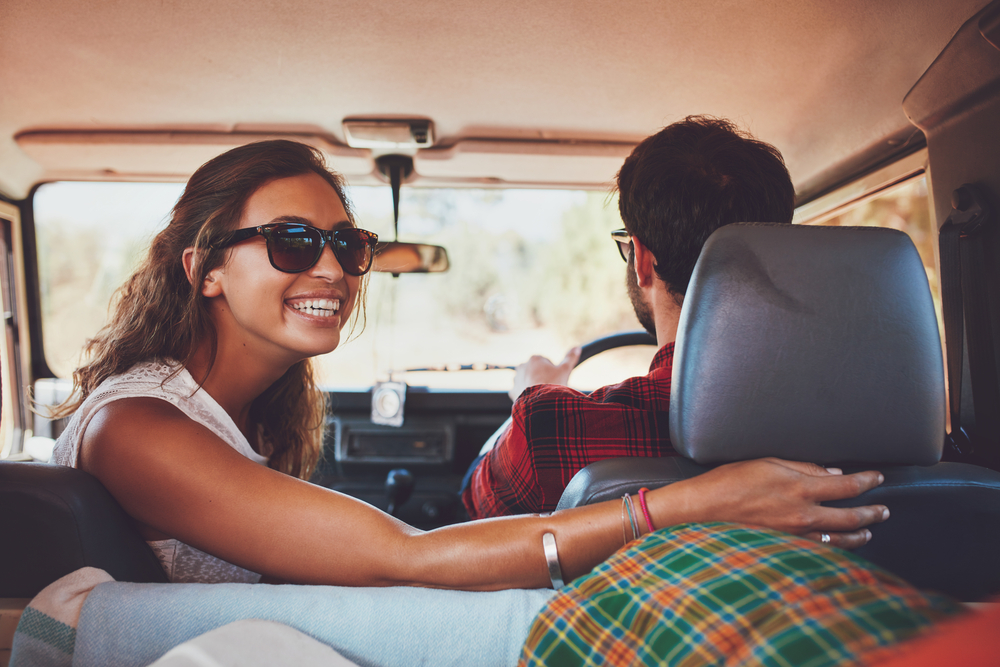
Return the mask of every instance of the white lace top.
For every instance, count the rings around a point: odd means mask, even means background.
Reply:
[[[207,392],[199,388],[185,368],[172,377],[168,376],[177,369],[177,365],[158,361],[138,364],[124,374],[108,378],[81,404],[55,445],[52,461],[61,465],[77,468],[81,441],[91,419],[104,406],[118,399],[136,397],[150,397],[164,400],[174,405],[190,418],[206,427],[244,456],[260,464],[266,464],[267,459],[255,452],[230,417]],[[163,565],[169,581],[179,583],[258,583],[260,575],[196,549],[175,539],[148,541]]]

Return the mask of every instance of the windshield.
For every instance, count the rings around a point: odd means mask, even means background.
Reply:
[[[338,349],[316,360],[321,383],[327,387],[364,389],[391,376],[416,386],[506,390],[514,375],[508,370],[401,373],[407,369],[451,367],[470,364],[515,365],[538,353],[559,361],[569,347],[606,334],[640,328],[624,290],[625,265],[608,233],[621,226],[616,200],[606,192],[546,190],[402,188],[398,240],[442,245],[448,249],[451,268],[444,274],[370,275],[366,312]],[[33,202],[38,249],[44,346],[47,364],[58,377],[70,378],[85,343],[106,321],[110,298],[136,266],[182,190],[182,184],[56,182],[38,187]],[[571,385],[587,390],[646,372],[654,350],[650,346],[607,352],[582,365],[571,377]],[[359,226],[376,232],[382,240],[393,240],[392,201],[389,187],[349,187]]]

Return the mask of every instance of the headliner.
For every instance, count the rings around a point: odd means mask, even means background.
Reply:
[[[439,145],[416,162],[425,183],[456,183],[605,186],[632,145],[658,128],[694,112],[729,117],[782,150],[799,191],[830,183],[836,167],[913,133],[901,107],[903,97],[963,23],[988,2],[981,0],[916,3],[904,0],[801,2],[797,0],[732,1],[625,0],[620,2],[559,0],[386,2],[310,0],[164,0],[160,3],[59,0],[6,1],[0,4],[0,193],[19,199],[37,182],[59,178],[185,178],[200,162],[230,144],[274,133],[292,133],[324,146],[352,182],[375,182],[369,152],[342,147],[344,117],[401,115],[431,118]],[[93,133],[128,129],[124,134]]]

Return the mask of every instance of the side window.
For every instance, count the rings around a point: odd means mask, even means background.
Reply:
[[[33,205],[38,254],[43,346],[47,365],[59,378],[69,378],[81,361],[81,352],[87,340],[97,332],[106,321],[109,302],[114,292],[129,276],[155,234],[162,227],[183,186],[169,183],[95,183],[55,182],[42,185],[35,192]],[[58,402],[58,396],[37,396],[44,403],[47,398]]]

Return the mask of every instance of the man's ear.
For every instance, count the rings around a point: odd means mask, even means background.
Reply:
[[[217,279],[217,269],[214,269],[205,275],[201,288],[202,295],[209,298],[221,295],[221,287]],[[182,256],[182,260],[188,281],[193,284],[194,276],[194,270],[197,258],[197,252],[195,248],[191,247],[185,249]]]
[[[652,286],[654,278],[656,277],[655,270],[656,261],[651,251],[642,244],[634,235],[632,239],[634,258],[634,269],[636,272],[638,286],[643,288]]]

